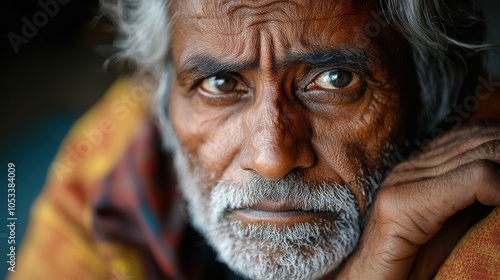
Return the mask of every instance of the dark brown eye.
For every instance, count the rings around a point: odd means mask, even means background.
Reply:
[[[237,90],[241,90],[243,88],[241,84],[234,78],[230,76],[212,76],[202,81],[201,85],[200,85],[203,90],[210,93],[215,95],[222,94]]]
[[[357,83],[360,79],[358,75],[354,73],[345,70],[339,69],[332,69],[334,70],[329,70],[322,73],[314,80],[314,84],[319,87],[325,89],[341,89],[349,87]]]

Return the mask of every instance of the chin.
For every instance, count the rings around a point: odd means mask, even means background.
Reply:
[[[318,279],[335,270],[354,248],[359,237],[360,230],[355,224],[344,221],[313,221],[292,226],[284,226],[278,227],[270,223],[245,225],[239,221],[229,221],[223,220],[218,223],[205,228],[204,234],[211,244],[219,254],[219,258],[235,271],[251,279]]]
[[[185,156],[178,149],[175,156],[175,162],[181,189],[187,201],[191,219],[194,226],[217,252],[219,260],[225,263],[236,272],[251,279],[318,279],[327,275],[336,269],[354,249],[359,239],[361,230],[361,219],[355,198],[348,186],[304,181],[300,175],[293,173],[281,180],[271,181],[256,175],[251,177],[246,183],[238,184],[222,181],[213,186],[204,186],[200,179],[202,177],[199,171],[190,169]],[[243,215],[237,214],[270,202],[279,203],[284,201],[295,210],[281,214],[275,219],[269,218],[277,213],[260,215],[250,214]]]

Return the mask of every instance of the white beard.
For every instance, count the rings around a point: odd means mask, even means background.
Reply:
[[[194,227],[202,233],[218,254],[219,259],[241,275],[254,279],[317,279],[335,270],[354,249],[359,239],[361,222],[355,198],[348,187],[336,184],[316,184],[304,181],[300,175],[293,173],[278,181],[271,181],[257,175],[252,176],[244,185],[221,181],[215,186],[202,185],[200,172],[191,170],[186,157],[178,146],[175,150],[175,163],[178,174],[180,187],[188,203],[188,207]],[[305,223],[297,223],[292,226],[278,226],[264,222],[245,225],[240,221],[232,219],[228,212],[233,209],[244,208],[264,200],[280,202],[286,199],[302,209],[310,211],[323,211],[331,213],[331,219],[318,219]]]

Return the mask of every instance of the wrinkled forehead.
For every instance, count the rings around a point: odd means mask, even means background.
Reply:
[[[286,57],[293,53],[297,53],[320,49],[331,49],[356,47],[361,48],[366,47],[366,27],[369,22],[374,20],[373,14],[376,10],[375,1],[345,0],[301,0],[289,1],[267,0],[179,0],[171,6],[170,12],[172,16],[174,41],[182,41],[177,47],[177,55],[182,58],[194,53],[208,52],[228,60],[247,58],[260,56],[264,47],[272,50],[272,55],[278,60]],[[378,41],[382,38],[369,38],[373,41]]]
[[[374,8],[373,1],[367,0],[363,1],[355,0],[298,0],[290,1],[268,0],[178,0],[173,3],[171,11],[176,14],[176,19],[183,21],[183,24],[191,23],[193,29],[201,29],[205,32],[232,34],[231,32],[240,32],[249,27],[261,26],[271,23],[287,24],[288,23],[311,23],[328,21],[335,22],[340,25],[346,24],[363,15],[368,15],[367,11]],[[299,24],[295,24],[294,27],[299,27]]]
[[[223,19],[221,20],[233,19],[231,20],[246,18],[250,16],[257,16],[277,21],[293,19],[296,20],[304,20],[319,19],[337,16],[341,13],[346,13],[364,9],[369,7],[368,3],[373,3],[373,1],[345,0],[297,0],[291,1],[269,0],[178,0],[176,6],[179,11],[184,12],[198,19]]]

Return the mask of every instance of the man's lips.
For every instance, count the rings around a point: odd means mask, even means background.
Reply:
[[[266,201],[251,206],[247,208],[232,209],[230,212],[235,220],[240,220],[245,223],[257,223],[261,222],[272,223],[278,225],[291,225],[297,223],[311,222],[313,220],[320,218],[332,218],[332,212],[305,210],[286,202],[278,202]]]

